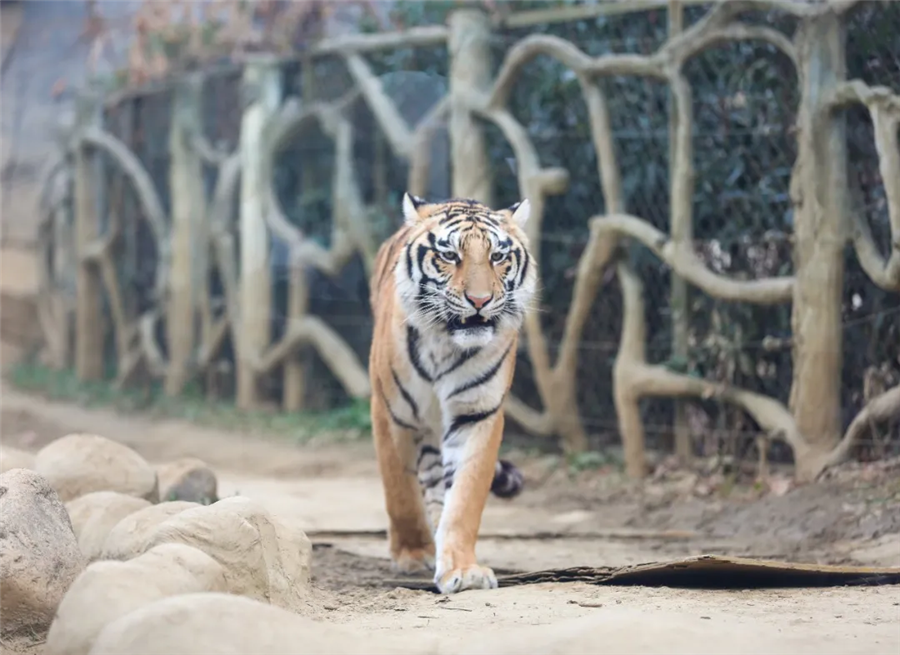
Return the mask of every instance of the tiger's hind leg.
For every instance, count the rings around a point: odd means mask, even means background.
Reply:
[[[427,517],[433,534],[437,531],[444,505],[445,490],[448,485],[448,480],[445,473],[438,439],[433,432],[422,433],[418,446],[417,465],[418,478],[421,488]]]
[[[373,399],[372,410],[374,441],[381,474],[387,512],[389,517],[389,533],[390,551],[394,569],[402,573],[414,573],[433,569],[435,548],[432,533],[427,519],[416,468],[417,450],[414,431],[398,425],[393,421],[383,403]]]

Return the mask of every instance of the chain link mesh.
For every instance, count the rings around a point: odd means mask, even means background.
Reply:
[[[769,44],[742,41],[708,49],[690,61],[684,71],[693,91],[693,145],[694,151],[693,246],[704,263],[716,273],[746,279],[792,274],[792,206],[789,185],[796,152],[795,126],[799,84],[791,61]],[[578,261],[587,241],[589,217],[606,212],[585,106],[575,74],[548,57],[528,63],[508,105],[532,138],[543,165],[565,167],[572,176],[567,193],[547,199],[541,247],[542,295],[541,320],[554,357],[561,338]],[[649,361],[707,379],[732,384],[788,402],[791,382],[791,313],[788,305],[767,307],[717,301],[694,289],[689,292],[687,359],[672,356],[671,273],[648,250],[632,244],[627,254],[646,286]],[[666,233],[670,232],[669,89],[665,84],[633,77],[612,77],[601,84],[609,105],[626,209]],[[869,397],[900,382],[900,301],[871,283],[848,247],[845,265],[843,412],[845,426]],[[622,301],[616,284],[608,280],[595,302],[580,345],[578,404],[594,447],[618,442],[611,376],[621,328]],[[324,244],[329,240],[334,146],[328,137],[313,129],[281,154],[275,170],[275,190],[290,221]],[[592,56],[613,53],[651,54],[665,42],[669,30],[664,8],[523,29],[498,29],[493,36],[494,58],[499,63],[512,46],[530,33],[561,36]],[[409,165],[393,154],[372,113],[362,101],[352,106],[356,172],[375,232],[383,239],[399,224],[399,208]],[[847,76],[900,90],[900,3],[863,2],[847,16]],[[448,91],[448,53],[442,48],[411,48],[365,55],[406,122],[416,124]],[[372,326],[364,267],[355,260],[334,279],[311,273],[311,312],[329,322],[365,362]],[[107,125],[131,146],[153,177],[166,207],[169,93],[158,93],[123,102],[107,114]],[[868,111],[857,106],[846,113],[853,210],[864,214],[877,243],[890,243],[887,207]],[[743,412],[709,401],[690,401],[686,416],[697,453],[747,456],[760,430]],[[341,58],[299,59],[284,65],[284,95],[305,101],[336,100],[354,87]],[[204,127],[207,138],[233,150],[240,130],[241,100],[239,72],[208,77],[204,92]],[[497,128],[486,127],[498,206],[518,201],[515,156]],[[344,392],[315,354],[307,353],[309,407],[327,409],[347,401]],[[288,259],[284,245],[273,239],[273,340],[285,330]],[[646,400],[642,409],[651,446],[670,449],[673,415],[671,400]],[[153,252],[137,226],[128,282],[140,304],[152,280]],[[428,191],[434,199],[450,195],[449,141],[445,128],[434,138]],[[394,19],[408,26],[441,20],[446,3],[398,3]],[[513,391],[534,408],[541,405],[527,353],[521,352]],[[797,21],[776,12],[756,12],[745,19],[790,33]],[[900,448],[896,433],[889,447],[886,434],[867,446],[876,455]],[[700,19],[710,7],[691,4],[684,9],[685,29]],[[273,378],[269,394],[279,394],[279,382]],[[215,178],[209,170],[205,185],[211,191]]]

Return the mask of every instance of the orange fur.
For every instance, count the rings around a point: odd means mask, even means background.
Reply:
[[[518,336],[523,314],[532,297],[536,274],[520,224],[527,220],[528,202],[497,212],[468,200],[431,204],[405,196],[406,225],[380,247],[370,286],[375,325],[369,365],[373,392],[372,411],[373,432],[390,523],[389,535],[392,560],[399,570],[411,572],[436,566],[435,581],[442,593],[497,586],[493,572],[476,564],[475,546],[485,504],[490,490],[503,497],[515,495],[521,486],[521,476],[511,464],[497,461],[504,423],[502,403],[512,381]]]

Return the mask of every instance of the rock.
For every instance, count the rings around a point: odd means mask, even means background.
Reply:
[[[127,562],[98,561],[91,564],[74,582],[62,601],[47,636],[44,655],[87,655],[95,639],[105,625],[145,605],[165,597],[208,591],[221,592],[226,588],[223,568],[217,562],[203,552],[182,544],[163,544]]]
[[[47,630],[58,606],[70,584],[84,568],[84,561],[67,513],[57,494],[45,479],[35,472],[24,469],[14,469],[0,474],[0,633],[5,638],[27,633],[41,635]]]
[[[10,446],[0,445],[0,473],[17,468],[26,469],[34,469],[34,464],[35,456],[30,453]]]
[[[214,503],[218,500],[217,491],[217,480],[214,473],[204,461],[194,458],[182,458],[157,467],[160,491],[160,499],[166,501],[183,500],[190,501],[206,505]]]
[[[268,602],[290,610],[298,611],[306,607],[310,582],[311,543],[303,532],[279,521],[256,503],[246,497],[230,497],[207,507],[199,507],[178,513],[159,525],[147,539],[142,550],[146,551],[159,544],[173,542],[186,544],[203,550],[223,566],[229,592]]]
[[[90,655],[157,655],[164,653],[183,655],[295,655],[310,655],[324,653],[331,655],[356,655],[363,652],[378,655],[391,653],[396,655],[437,653],[437,637],[408,638],[398,634],[381,635],[320,623],[273,606],[237,596],[215,593],[181,595],[160,600],[145,606],[107,625],[101,632],[90,651]]]
[[[151,505],[129,515],[117,523],[109,532],[104,542],[101,555],[101,559],[129,560],[141,554],[150,535],[157,529],[158,525],[172,516],[188,509],[201,507],[198,503],[183,501],[173,501]]]
[[[100,436],[88,434],[71,434],[49,444],[39,451],[35,460],[35,470],[48,480],[64,503],[93,491],[113,491],[145,499],[154,503],[159,501],[156,472],[143,458],[130,448]]]
[[[86,494],[65,504],[81,551],[89,562],[100,557],[108,534],[121,520],[138,511],[152,506],[147,500],[113,491],[99,491]]]

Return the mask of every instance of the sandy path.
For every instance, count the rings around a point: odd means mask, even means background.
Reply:
[[[629,587],[600,587],[583,584],[544,584],[503,589],[492,592],[469,592],[447,599],[428,593],[363,585],[351,566],[317,551],[316,577],[323,581],[315,591],[321,610],[315,618],[333,623],[358,626],[373,632],[407,630],[411,638],[434,636],[461,653],[495,652],[499,645],[530,647],[532,652],[757,653],[766,650],[777,653],[900,654],[900,587],[719,591]],[[120,440],[155,462],[186,456],[202,457],[220,472],[220,495],[239,493],[259,500],[286,520],[295,521],[308,530],[380,530],[385,526],[382,498],[370,446],[302,448],[261,434],[239,435],[172,420],[153,420],[47,401],[2,386],[3,441],[35,448],[70,431],[89,431]],[[493,566],[524,569],[597,564],[616,565],[710,552],[727,552],[737,545],[718,539],[634,538],[601,508],[564,512],[553,506],[541,506],[537,496],[510,503],[492,500],[486,512],[482,533],[531,533],[550,530],[573,536],[553,540],[485,539],[478,548],[482,559]],[[380,576],[386,547],[382,539],[356,536],[324,539],[338,548],[363,557],[351,561]],[[577,640],[554,649],[544,643],[550,632]],[[619,537],[599,538],[596,532],[618,528]],[[593,637],[579,642],[575,637],[592,625]],[[33,432],[23,438],[23,428]]]

